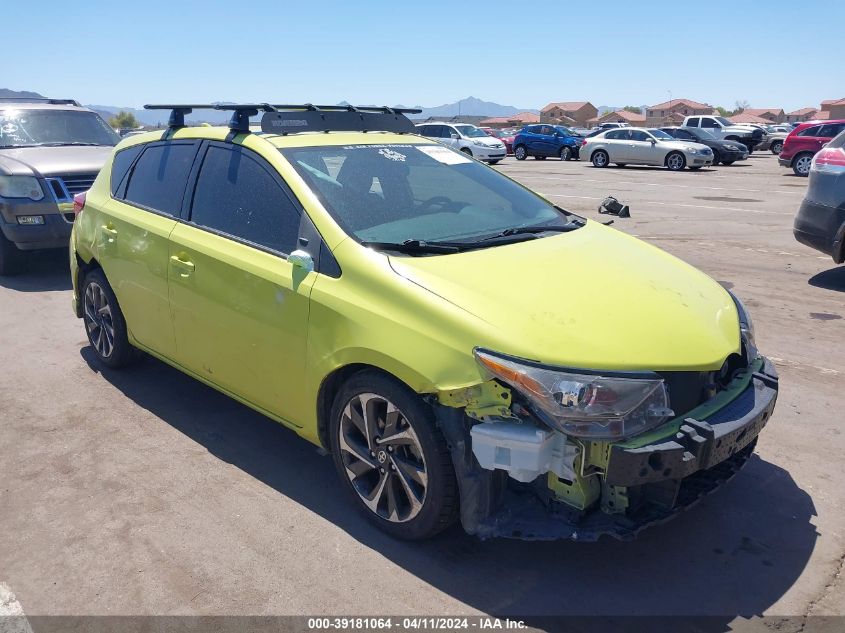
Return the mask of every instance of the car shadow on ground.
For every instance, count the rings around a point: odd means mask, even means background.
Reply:
[[[841,292],[845,292],[845,265],[841,265],[816,274],[808,280],[808,284],[815,287],[830,290]]]
[[[26,254],[26,262],[22,273],[14,276],[0,276],[0,287],[23,292],[40,292],[69,290],[72,286],[67,249],[52,249],[47,251],[39,251]]]
[[[550,616],[670,615],[711,617],[693,620],[696,632],[726,631],[735,614],[758,615],[779,600],[799,577],[810,559],[818,535],[811,519],[816,513],[811,497],[800,488],[784,468],[755,456],[735,479],[694,508],[666,524],[644,531],[636,541],[622,542],[607,538],[595,543],[551,542],[481,541],[467,535],[457,526],[429,542],[412,543],[395,540],[374,529],[355,509],[338,483],[332,461],[292,432],[159,361],[150,358],[122,372],[100,366],[90,348],[80,350],[84,360],[127,397],[220,458],[346,531],[349,535],[437,589],[478,610],[497,616],[521,617],[530,625],[548,629],[565,625],[570,630],[614,630],[587,619],[583,629],[571,620],[549,620]],[[625,630],[627,618],[614,618]]]

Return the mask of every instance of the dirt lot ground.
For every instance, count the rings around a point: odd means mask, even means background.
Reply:
[[[748,467],[727,486],[689,512],[626,543],[604,540],[594,544],[478,541],[456,529],[429,543],[411,544],[393,541],[367,526],[341,494],[330,461],[292,433],[154,360],[117,374],[99,367],[87,346],[81,322],[72,317],[65,254],[41,255],[28,275],[0,280],[0,574],[27,614],[515,614],[524,616],[547,614],[845,614],[843,559],[845,552],[845,268],[793,241],[790,225],[807,185],[766,153],[730,167],[678,173],[653,168],[595,169],[581,162],[507,160],[497,168],[564,206],[593,218],[600,199],[612,194],[631,206],[632,219],[617,219],[614,226],[655,244],[703,269],[745,300],[755,319],[759,348],[774,359],[782,378],[779,404]]]

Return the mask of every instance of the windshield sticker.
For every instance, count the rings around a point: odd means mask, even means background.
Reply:
[[[385,149],[380,149],[378,153],[386,158],[394,161],[398,161],[405,162],[407,156],[391,149],[383,148]]]
[[[442,146],[434,145],[422,145],[417,147],[418,150],[441,163],[449,165],[453,165],[470,163],[471,159],[459,153]]]

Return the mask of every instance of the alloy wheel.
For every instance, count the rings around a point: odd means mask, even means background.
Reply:
[[[354,489],[367,508],[381,518],[394,523],[407,522],[418,515],[425,501],[428,484],[428,473],[420,441],[409,421],[394,404],[382,396],[370,392],[354,396],[344,407],[338,428],[340,455],[346,473]]]
[[[594,165],[598,167],[602,167],[606,165],[608,161],[607,156],[604,152],[597,152],[594,156],[592,161]]]
[[[683,169],[684,163],[683,157],[679,154],[672,154],[667,160],[667,166],[672,170],[679,170]]]
[[[84,320],[89,339],[97,352],[102,358],[109,358],[114,350],[115,331],[112,313],[108,298],[100,285],[95,282],[87,284],[84,300]]]
[[[795,168],[798,173],[802,175],[806,175],[809,173],[812,161],[810,157],[805,155],[798,158],[795,164]]]

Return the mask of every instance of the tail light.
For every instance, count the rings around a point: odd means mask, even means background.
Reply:
[[[828,172],[840,172],[845,171],[845,149],[841,148],[834,148],[826,147],[819,151],[814,157],[813,166],[817,171]]]
[[[82,192],[75,195],[73,199],[73,211],[75,216],[79,216],[79,214],[83,211],[86,200],[86,192]]]
[[[581,144],[582,146],[586,145],[588,141],[587,140],[585,137],[583,140],[582,138]]]

